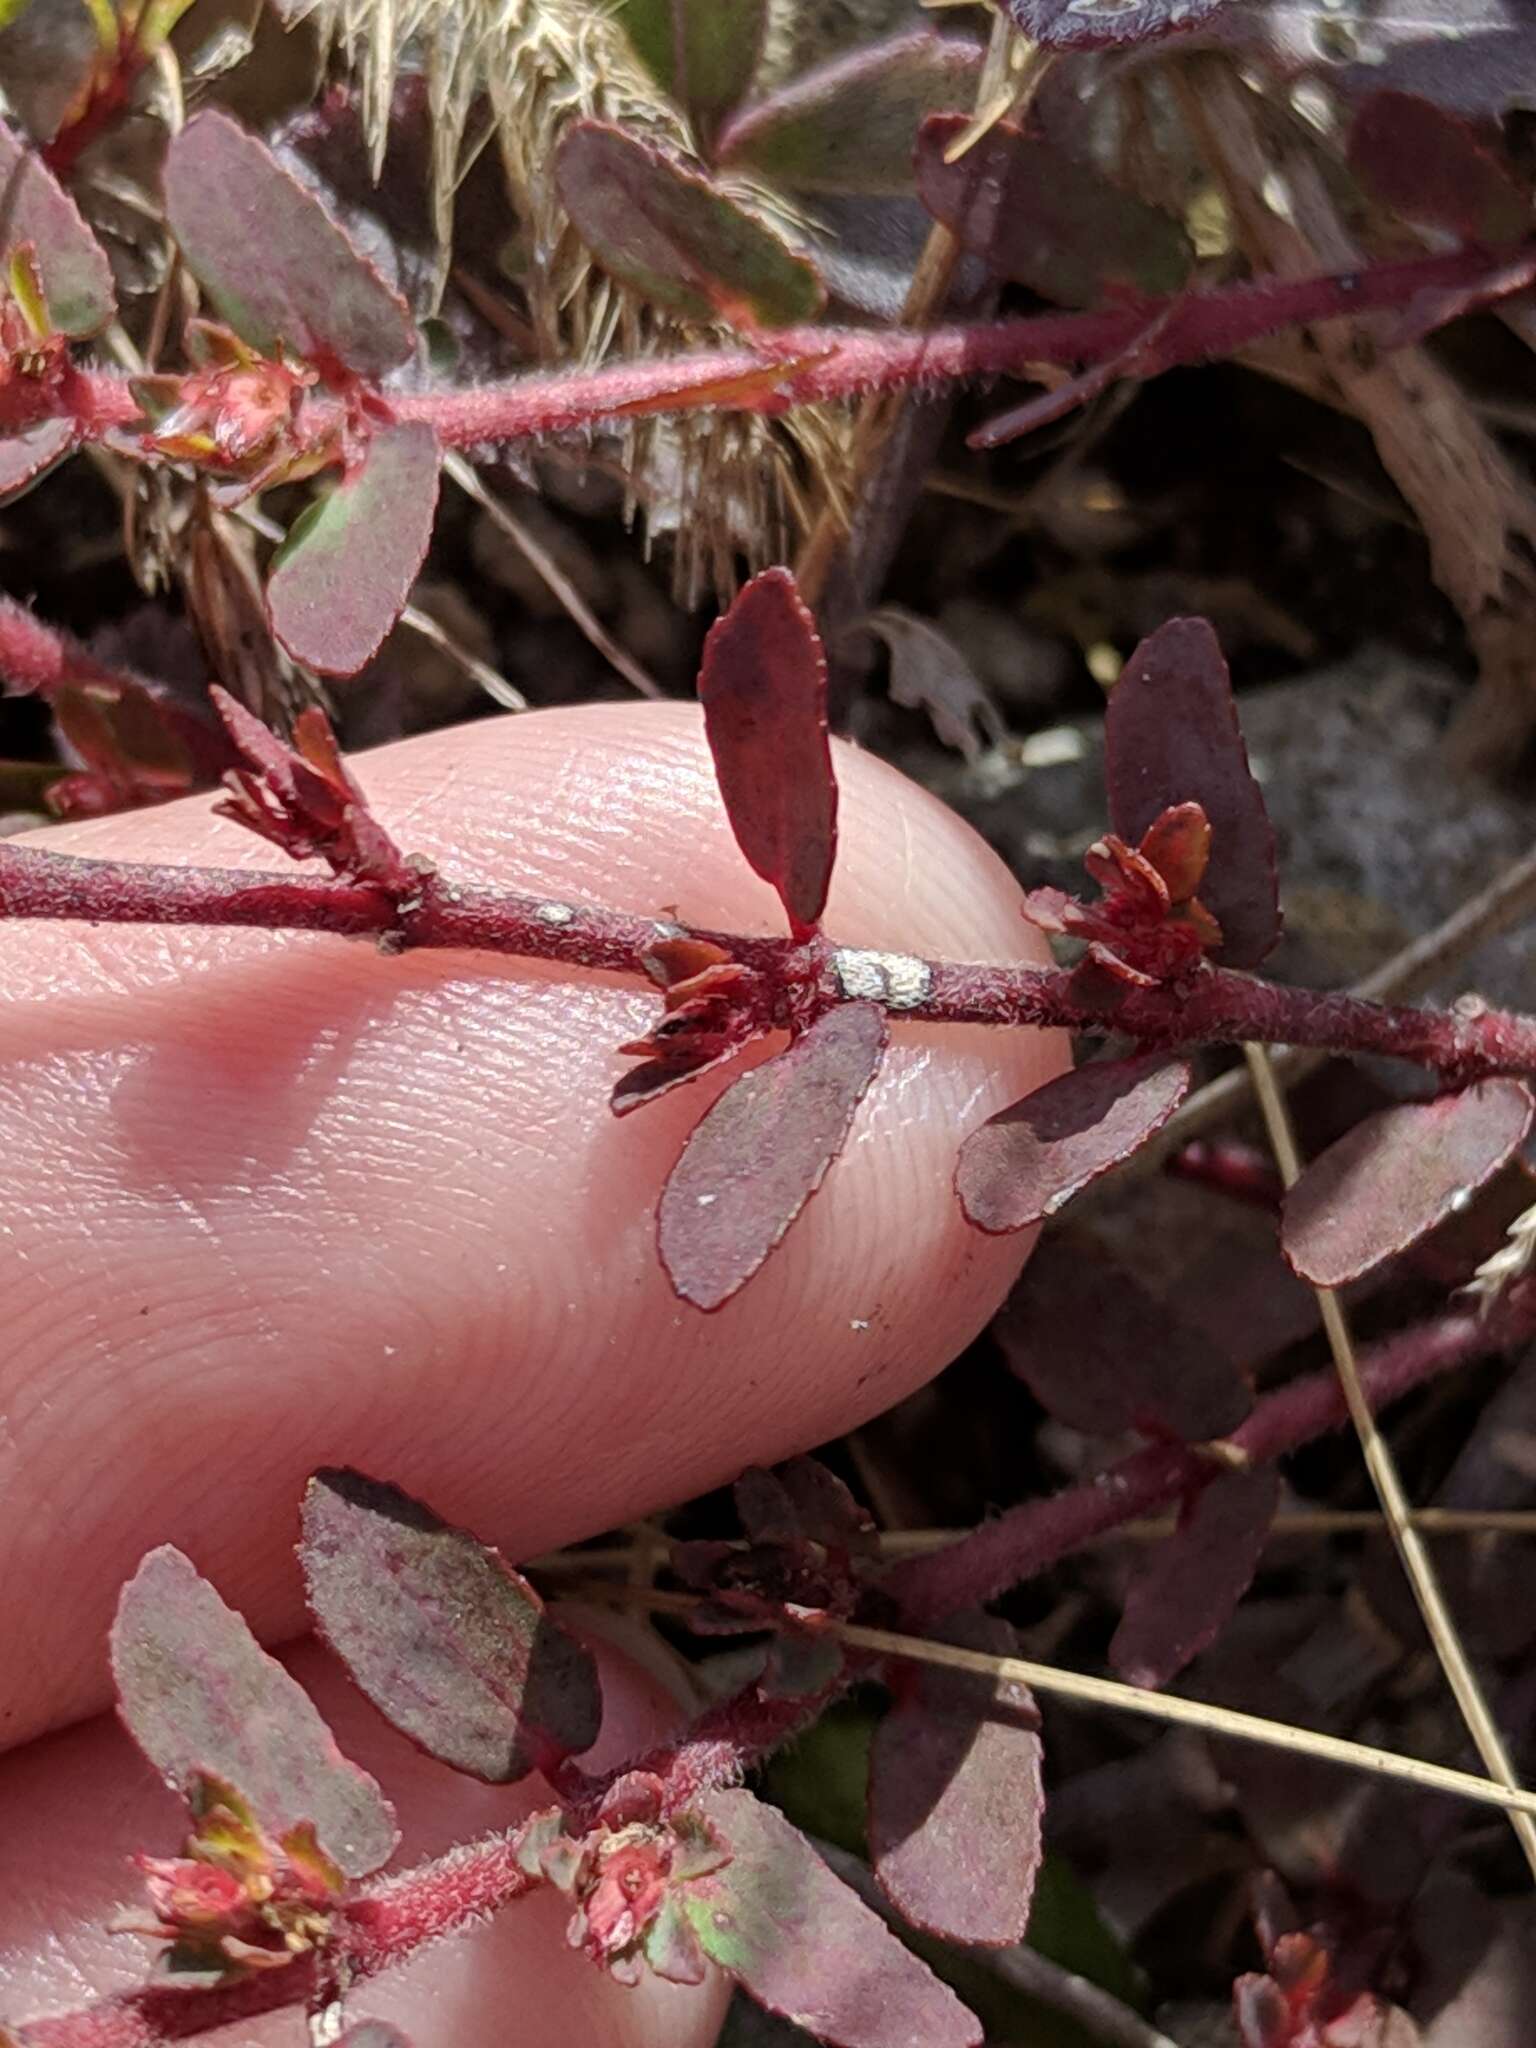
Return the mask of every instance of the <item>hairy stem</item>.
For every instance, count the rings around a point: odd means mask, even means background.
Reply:
[[[1176,1500],[1208,1466],[1187,1447],[1158,1445],[1140,1451],[1097,1478],[1044,1500],[1028,1502],[944,1549],[900,1564],[880,1584],[898,1600],[901,1625],[908,1631],[985,1600],[1052,1565],[1116,1527]],[[523,1896],[531,1883],[516,1862],[516,1836],[496,1833],[375,1886],[347,1905],[334,1955],[344,1958],[354,1981],[373,1976]],[[207,1992],[145,1990],[99,2001],[77,2011],[32,2022],[10,2036],[22,2048],[150,2048],[310,1999],[319,1987],[311,1958],[260,1975],[227,1989]],[[632,1769],[655,1772],[673,1806],[739,1776],[824,1708],[831,1692],[796,1701],[761,1700],[752,1689],[706,1711],[675,1744],[643,1755],[581,1790],[594,1806],[606,1788]],[[1491,1313],[1451,1314],[1383,1343],[1360,1359],[1361,1382],[1372,1407],[1378,1409],[1445,1371],[1527,1340],[1536,1328],[1536,1282],[1523,1281]],[[1256,1464],[1283,1455],[1348,1420],[1342,1391],[1332,1370],[1302,1379],[1263,1398],[1229,1443]]]
[[[759,972],[760,1022],[770,1027],[854,996],[880,1000],[895,1017],[916,1021],[1036,1026],[1125,1035],[1145,1045],[1173,1048],[1253,1041],[1400,1057],[1457,1084],[1500,1073],[1536,1073],[1536,1019],[1478,1007],[1441,1011],[1382,1005],[1348,995],[1291,988],[1212,966],[1156,988],[1132,988],[1108,1006],[1067,970],[928,962],[880,953],[710,931],[699,933]],[[572,967],[639,974],[644,953],[678,928],[664,921],[456,883],[441,874],[424,873],[418,894],[400,903],[378,884],[312,875],[87,860],[10,842],[0,844],[0,917],[317,930],[377,938],[390,948],[477,950],[557,961]]]
[[[1188,1446],[1158,1443],[1136,1451],[1099,1476],[1051,1496],[1022,1503],[945,1549],[899,1563],[881,1583],[899,1604],[904,1627],[920,1627],[996,1597],[1119,1527],[1175,1500],[1209,1472],[1209,1465]],[[1359,1384],[1372,1412],[1377,1412],[1414,1388],[1456,1366],[1503,1350],[1536,1332],[1536,1283],[1521,1282],[1493,1313],[1455,1312],[1383,1342],[1359,1358]],[[1232,1450],[1251,1464],[1267,1463],[1348,1422],[1350,1411],[1332,1368],[1304,1377],[1262,1398],[1227,1442]]]
[[[554,433],[580,432],[629,415],[722,409],[778,414],[795,406],[941,386],[972,377],[1019,373],[1041,363],[1077,368],[1110,360],[1153,332],[1137,356],[1137,375],[1231,354],[1271,334],[1292,327],[1440,300],[1458,313],[1527,288],[1536,272],[1536,243],[1494,258],[1476,249],[1301,278],[1263,279],[1083,313],[1057,313],[941,327],[922,332],[813,326],[778,330],[757,344],[536,374],[484,387],[389,394],[397,417],[429,421],[448,449],[505,444]],[[137,424],[142,416],[130,380],[110,373],[72,370],[58,382],[17,377],[0,389],[0,432],[15,433],[46,418],[69,417],[84,441]]]

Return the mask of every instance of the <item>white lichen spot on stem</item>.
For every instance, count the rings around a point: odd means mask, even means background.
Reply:
[[[919,958],[895,953],[842,948],[833,953],[833,965],[845,997],[879,1002],[890,1011],[919,1007],[930,993],[932,978],[930,967]]]

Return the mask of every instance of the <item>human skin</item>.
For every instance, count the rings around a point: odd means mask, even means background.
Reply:
[[[270,1641],[302,1625],[292,1543],[304,1475],[340,1461],[392,1479],[521,1558],[597,1531],[839,1434],[921,1384],[985,1324],[1017,1272],[1028,1240],[988,1238],[964,1225],[950,1185],[958,1139],[1064,1064],[1060,1040],[1026,1031],[895,1025],[886,1062],[827,1181],[758,1278],[711,1317],[675,1299],[655,1258],[654,1202],[689,1128],[727,1082],[710,1076],[619,1122],[606,1107],[624,1042],[649,1028],[659,1000],[645,982],[478,954],[382,956],[372,945],[317,934],[0,924],[0,1289],[8,1325],[0,1395],[0,1744],[16,1744],[102,1708],[108,1696],[103,1644],[117,1590],[147,1547],[176,1542]],[[694,706],[601,705],[486,722],[380,750],[352,764],[396,839],[462,879],[752,933],[783,929],[779,906],[730,841]],[[840,744],[841,844],[825,926],[838,942],[997,962],[1045,958],[1011,877],[970,829],[883,763]],[[49,844],[91,855],[272,867],[282,859],[196,800],[47,834]],[[124,1750],[104,1726],[20,1752],[6,1767],[43,1817],[51,1788],[98,1782],[113,1856],[143,1845]],[[0,1868],[0,2012],[19,2017],[46,1984],[20,1958],[48,1950],[59,1896],[24,1884],[27,1829],[7,1824]],[[631,1999],[618,2032],[568,2006],[566,1958],[558,1979],[532,1985],[539,2026],[518,2044],[646,2040]],[[491,2038],[507,2039],[508,2007],[498,1992]],[[441,2038],[473,2039],[459,2013]],[[685,2042],[674,2015],[655,2038]],[[163,1807],[156,1849],[177,1832]]]

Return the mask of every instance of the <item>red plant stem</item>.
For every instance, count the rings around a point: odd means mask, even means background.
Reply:
[[[944,383],[980,375],[1016,373],[1037,362],[1074,367],[1118,356],[1157,329],[1137,354],[1137,374],[1146,378],[1173,366],[1226,355],[1280,329],[1409,304],[1422,292],[1483,285],[1500,298],[1536,276],[1536,247],[1512,276],[1477,250],[1294,280],[1267,279],[1086,313],[1049,314],[918,331],[808,327],[776,331],[758,346],[618,364],[580,374],[542,374],[462,393],[403,396],[396,405],[402,416],[429,419],[447,446],[506,441],[582,427],[633,411],[682,411],[703,404],[774,413],[799,405]],[[761,373],[777,359],[786,365],[781,383],[763,386]]]
[[[1184,1445],[1157,1443],[1136,1451],[1102,1474],[1047,1498],[1025,1502],[945,1548],[894,1566],[880,1584],[898,1603],[904,1628],[918,1628],[988,1600],[1043,1571],[1127,1521],[1167,1505],[1210,1475],[1210,1462]],[[1373,1413],[1447,1370],[1527,1340],[1536,1328],[1536,1281],[1518,1284],[1491,1313],[1456,1312],[1386,1340],[1361,1356],[1361,1381]],[[1226,1442],[1254,1464],[1269,1463],[1349,1421],[1339,1378],[1331,1368],[1302,1378],[1264,1397]]]
[[[63,685],[99,683],[116,689],[131,678],[103,664],[72,636],[43,622],[22,603],[0,594],[0,679],[18,692],[38,692],[45,696]]]
[[[616,363],[592,370],[537,373],[500,384],[460,390],[389,394],[397,417],[430,421],[446,448],[504,444],[553,433],[587,430],[628,414],[719,409],[779,413],[797,405],[941,385],[970,377],[1027,372],[1030,365],[1046,363],[1074,368],[1115,358],[1137,342],[1136,374],[1147,378],[1173,366],[1224,356],[1287,327],[1440,301],[1458,314],[1525,288],[1536,276],[1535,245],[1495,259],[1476,248],[1299,279],[1260,279],[1159,300],[1140,300],[1102,310],[1023,317],[920,331],[807,327],[778,330],[757,344]],[[17,431],[49,416],[73,417],[83,440],[136,424],[141,414],[129,380],[109,373],[74,372],[59,384],[17,377],[0,389],[0,433]]]
[[[883,1576],[879,1590],[897,1598],[901,1625],[911,1630],[983,1601],[1052,1566],[1119,1525],[1175,1501],[1211,1470],[1208,1462],[1186,1447],[1158,1444],[1133,1454],[1105,1474],[1046,1499],[1026,1503],[940,1552],[906,1562]],[[353,1982],[372,1977],[522,1897],[533,1885],[517,1863],[515,1833],[483,1837],[410,1872],[386,1880],[348,1904],[326,1970],[343,1963]],[[106,1999],[69,2013],[33,2021],[8,2036],[22,2048],[151,2048],[308,2000],[320,1986],[313,1958],[279,1971],[263,1972],[231,1988],[206,1992],[145,1990]],[[669,1809],[739,1776],[813,1719],[838,1689],[800,1700],[763,1700],[750,1689],[706,1711],[680,1741],[637,1758],[582,1789],[593,1811],[573,1815],[577,1828],[590,1820],[605,1789],[632,1770],[661,1776]],[[1361,1378],[1374,1411],[1442,1373],[1527,1340],[1536,1329],[1536,1280],[1519,1283],[1490,1314],[1453,1313],[1382,1343],[1361,1357]],[[1229,1441],[1256,1463],[1273,1460],[1348,1420],[1336,1375],[1330,1369],[1303,1378],[1263,1398]]]
[[[345,1905],[322,1968],[314,1955],[297,1958],[285,1968],[257,1972],[230,1986],[201,1992],[155,1987],[104,1999],[70,2013],[38,2019],[0,2039],[14,2039],[20,2048],[150,2048],[309,2001],[333,1981],[353,1985],[401,1963],[427,1945],[477,1923],[537,1886],[517,1863],[517,1834],[485,1836],[421,1867],[386,1880]]]
[[[349,936],[373,935],[397,948],[472,950],[553,960],[575,967],[638,974],[645,951],[678,928],[664,921],[453,883],[441,875],[424,876],[419,895],[399,905],[377,884],[313,875],[95,861],[0,841],[0,917],[321,930]],[[1536,1074],[1536,1019],[1474,1006],[1445,1011],[1383,1005],[1342,994],[1293,988],[1210,966],[1181,982],[1127,991],[1108,1007],[1066,969],[912,962],[926,977],[926,993],[914,1001],[911,988],[885,999],[893,1016],[914,1021],[1040,1026],[1128,1036],[1144,1045],[1174,1048],[1248,1041],[1400,1057],[1458,1084],[1496,1074]],[[826,944],[701,932],[762,975],[761,1022],[771,1027],[870,988],[847,981],[848,961],[875,959]]]

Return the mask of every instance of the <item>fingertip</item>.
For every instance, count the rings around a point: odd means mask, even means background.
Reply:
[[[0,1525],[0,1636],[26,1649],[0,1690],[0,1728],[10,1740],[101,1703],[104,1632],[118,1588],[145,1549],[168,1540],[188,1550],[267,1637],[293,1631],[301,1616],[291,1550],[297,1499],[310,1469],[344,1462],[389,1478],[522,1557],[659,1508],[841,1432],[923,1383],[983,1327],[1015,1277],[1028,1240],[985,1238],[966,1225],[951,1190],[955,1153],[966,1132],[1062,1066],[1060,1040],[1029,1031],[902,1025],[827,1180],[760,1275],[710,1317],[677,1300],[657,1262],[654,1207],[686,1135],[730,1076],[712,1076],[620,1121],[607,1108],[623,1044],[655,1020],[649,984],[478,954],[401,956],[318,934],[0,925],[0,1265],[11,1339],[0,1377],[12,1465]],[[783,929],[774,897],[734,850],[693,705],[602,705],[493,721],[378,750],[354,766],[398,840],[464,880],[753,932]],[[1044,956],[1003,864],[962,821],[883,763],[840,745],[841,839],[826,928],[840,945],[995,961]],[[61,832],[56,843],[114,857],[272,865],[273,855],[195,801]]]

